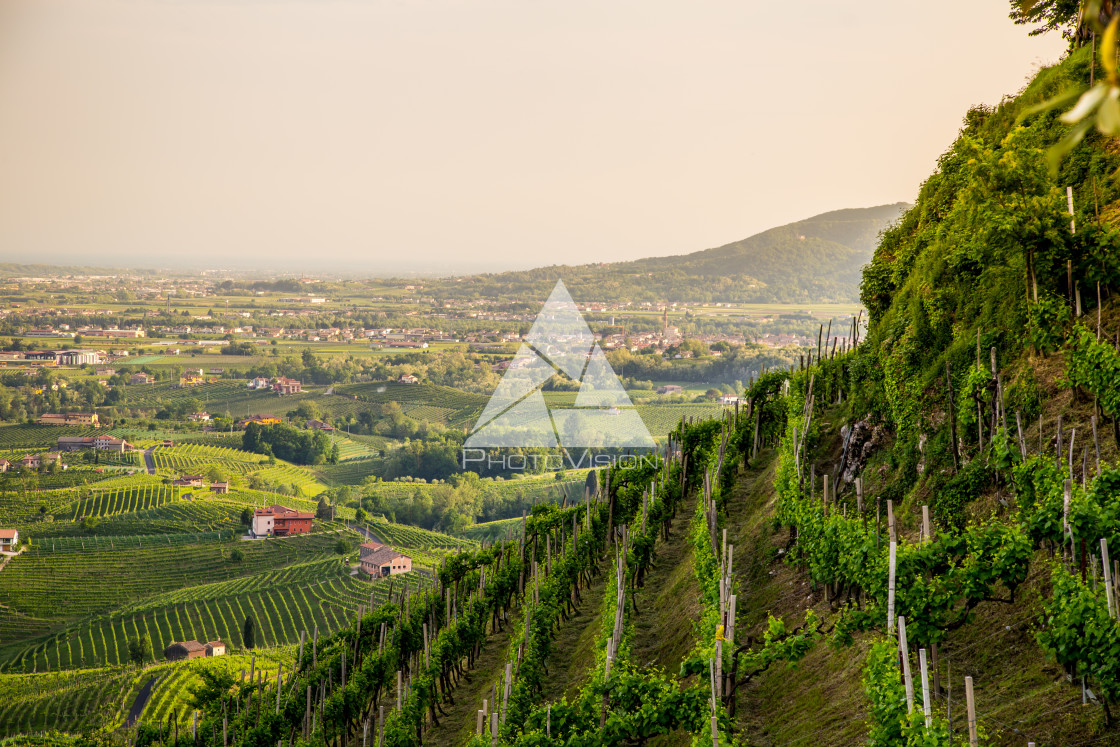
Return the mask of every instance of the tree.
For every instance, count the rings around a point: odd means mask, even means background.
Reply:
[[[239,548],[235,548],[231,551],[230,558],[231,562],[237,563],[241,563],[244,559],[244,552]]]
[[[320,520],[330,520],[332,512],[331,508],[325,497],[320,497],[316,509],[316,518]]]
[[[1028,33],[1032,36],[1041,35],[1054,30],[1060,30],[1065,37],[1070,38],[1074,35],[1080,11],[1081,0],[1038,0],[1025,2],[1021,0],[1011,0],[1011,8],[1010,17],[1016,25],[1038,25]],[[1102,5],[1111,3],[1107,0]]]
[[[132,638],[128,639],[127,646],[129,659],[134,663],[138,665],[143,665],[151,656],[151,643],[145,636],[144,638]]]
[[[205,711],[213,711],[219,703],[224,701],[228,696],[235,683],[235,679],[231,673],[223,669],[199,668],[196,673],[202,681],[197,685],[190,688],[190,703],[193,708]]]
[[[243,644],[245,648],[250,649],[255,648],[255,626],[252,617],[246,617],[243,627]]]
[[[253,516],[252,510],[247,507],[242,510],[240,517],[241,526],[242,525],[247,527],[251,525]]]

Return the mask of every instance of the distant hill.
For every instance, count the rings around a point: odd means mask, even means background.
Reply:
[[[889,226],[910,206],[904,202],[874,207],[837,210],[769,230],[723,246],[687,254],[648,258],[627,262],[572,266],[551,266],[531,270],[472,276],[448,285],[438,284],[431,290],[457,296],[467,294],[493,298],[547,294],[555,280],[561,277],[577,299],[596,300],[633,300],[775,302],[845,302],[858,300],[861,271],[872,257],[880,232]]]

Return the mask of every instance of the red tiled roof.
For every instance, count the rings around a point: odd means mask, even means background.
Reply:
[[[17,532],[17,530],[13,529],[0,529],[0,539],[14,539]]]
[[[193,640],[187,640],[189,641],[173,642],[170,644],[171,646],[178,645],[183,647],[186,651],[191,652],[201,651],[205,650],[205,646],[197,641]]]
[[[395,559],[401,557],[407,557],[403,554],[389,547],[382,547],[369,554],[360,560],[364,564],[379,565],[390,562]]]

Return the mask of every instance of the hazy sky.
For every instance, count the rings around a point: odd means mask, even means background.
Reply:
[[[831,209],[911,200],[953,138],[968,107],[1018,90],[1039,63],[1056,60],[1065,45],[1058,37],[1031,38],[1007,19],[1008,0],[827,0],[815,3],[739,0],[0,0],[0,260],[276,268],[453,271],[629,259],[704,249]]]

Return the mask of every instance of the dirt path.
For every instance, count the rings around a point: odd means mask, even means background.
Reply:
[[[695,499],[691,497],[682,502],[672,523],[668,540],[660,539],[655,549],[655,565],[647,574],[644,586],[636,594],[638,613],[629,612],[635,631],[631,660],[639,667],[660,667],[670,674],[678,674],[681,663],[695,643],[693,631],[700,614],[699,591],[689,537],[690,522],[695,506]]]
[[[152,475],[156,475],[156,467],[153,456],[153,449],[146,449],[143,453],[145,463],[148,474]]]
[[[504,631],[489,636],[475,665],[463,678],[453,692],[454,703],[445,703],[441,706],[447,715],[439,717],[439,725],[424,733],[424,745],[446,745],[450,747],[458,747],[468,742],[476,726],[476,713],[480,709],[483,698],[490,699],[490,692],[505,666],[510,639],[511,625],[507,624]]]
[[[563,621],[554,642],[553,651],[547,662],[547,673],[542,700],[555,701],[566,695],[571,698],[585,682],[594,661],[594,642],[598,633],[606,580],[605,572],[596,576],[589,587],[583,590],[580,604],[576,612],[567,621]]]

